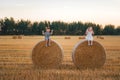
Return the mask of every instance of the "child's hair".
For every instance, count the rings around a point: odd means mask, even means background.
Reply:
[[[92,33],[94,34],[93,27],[91,26],[87,28],[85,33],[86,35],[90,28],[91,28]]]
[[[50,27],[46,27],[46,29],[50,29]]]
[[[47,27],[47,29],[50,29],[50,27]]]
[[[91,26],[87,28],[87,32],[91,27],[92,32],[93,31],[93,27]]]

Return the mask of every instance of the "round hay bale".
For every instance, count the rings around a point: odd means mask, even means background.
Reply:
[[[75,65],[79,68],[83,69],[90,68],[95,69],[93,68],[98,68],[104,65],[104,64],[106,60],[106,55],[104,47],[99,43],[97,41],[93,41],[93,45],[92,46],[88,46],[88,41],[84,40],[80,42],[74,47],[74,49],[72,54],[72,58]]]
[[[63,57],[63,50],[61,46],[57,43],[55,41],[51,40],[51,45],[48,47],[44,46],[46,45],[46,42],[45,41],[41,41],[37,44],[35,46],[32,51],[32,59],[33,63],[36,67],[43,68],[58,68],[61,64]]]
[[[97,36],[98,39],[100,36]]]
[[[68,39],[71,39],[71,37],[68,37]]]
[[[80,37],[77,39],[85,39],[85,37]]]
[[[19,34],[18,39],[22,39],[22,35],[20,35]]]
[[[17,39],[17,36],[13,36],[13,39]]]
[[[104,39],[104,37],[99,37],[100,39]]]
[[[71,37],[65,37],[65,39],[71,39]]]

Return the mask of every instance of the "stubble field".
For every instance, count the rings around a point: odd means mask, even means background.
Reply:
[[[0,80],[120,80],[120,36],[104,36],[104,39],[98,39],[95,35],[94,39],[103,45],[106,51],[106,58],[107,58],[105,63],[104,66],[98,69],[90,70],[92,69],[87,69],[81,70],[83,69],[77,69],[75,65],[73,64],[71,54],[72,56],[72,51],[75,45],[76,44],[80,41],[83,39],[78,39],[79,36],[71,36],[70,35],[71,39],[65,39],[65,36],[52,36],[51,38],[56,41],[63,47],[64,55],[63,61],[61,66],[59,67],[61,68],[53,69],[43,69],[35,68],[32,62],[32,49],[36,43],[37,44],[40,41],[44,39],[44,37],[42,36],[23,36],[22,39],[12,39],[12,36],[0,36]]]

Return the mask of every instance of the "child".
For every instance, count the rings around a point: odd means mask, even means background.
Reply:
[[[50,46],[50,35],[53,34],[53,30],[52,29],[50,33],[50,27],[46,27],[46,32],[42,31],[42,34],[45,35],[46,47]]]
[[[93,36],[91,36],[95,33],[94,32],[92,27],[88,27],[85,34],[86,34],[86,40],[88,40],[88,45],[93,45]]]

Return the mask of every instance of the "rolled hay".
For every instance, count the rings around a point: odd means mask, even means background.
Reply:
[[[80,42],[74,47],[74,49],[72,55],[72,57],[73,61],[77,68],[84,69],[89,68],[94,69],[95,68],[99,68],[103,66],[106,60],[106,53],[104,48],[101,44],[96,41],[93,41],[93,45],[92,46],[88,46],[88,41],[84,40]]]
[[[46,69],[47,68],[57,68],[61,65],[63,58],[63,50],[61,46],[57,43],[55,41],[51,40],[51,45],[48,47],[44,46],[46,45],[46,42],[45,41],[41,41],[35,45],[35,46],[32,51],[32,58],[33,64],[37,67]]]
[[[71,37],[65,37],[65,39],[71,39]]]
[[[104,37],[99,37],[100,39],[104,39]]]
[[[78,37],[78,39],[85,39],[85,37]]]
[[[17,39],[17,36],[15,35],[11,38],[16,39]]]
[[[22,39],[22,35],[20,35],[19,34],[18,39]]]
[[[98,39],[100,36],[97,36]]]
[[[97,36],[97,38],[102,39],[103,39],[105,38],[101,36]]]

